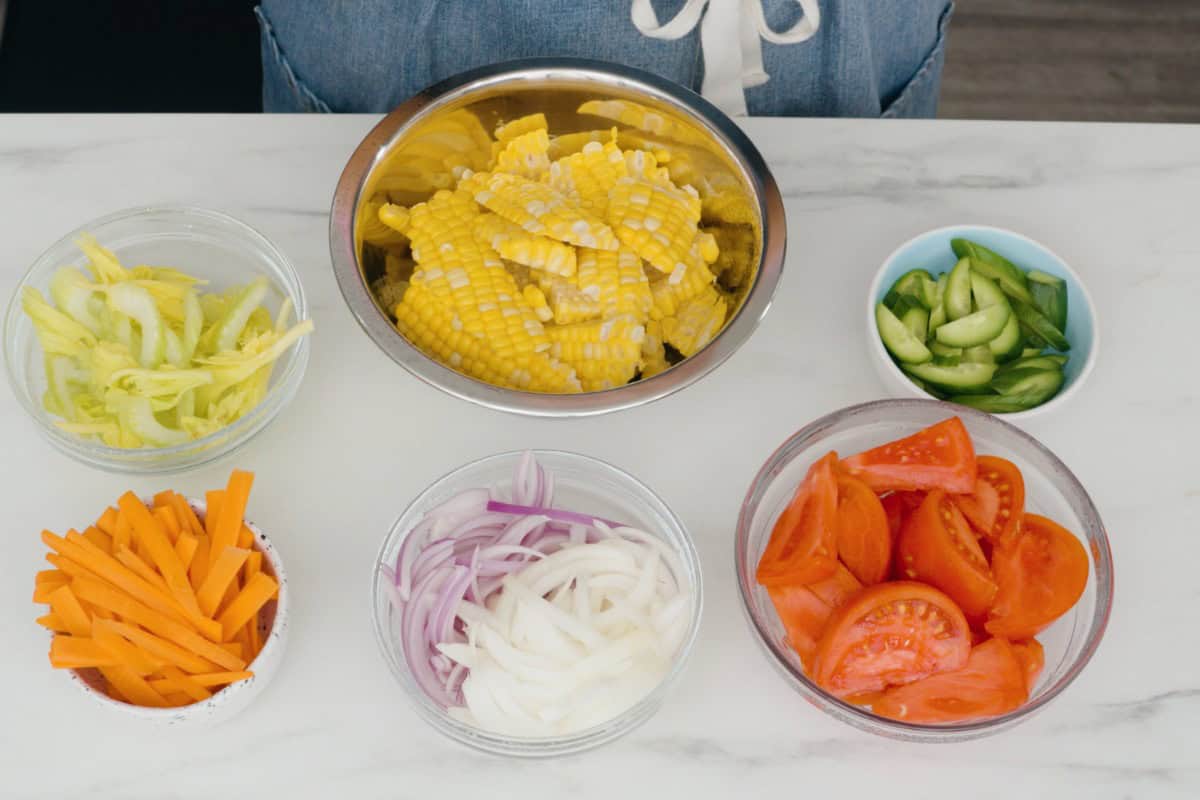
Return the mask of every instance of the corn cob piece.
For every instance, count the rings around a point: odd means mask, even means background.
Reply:
[[[675,270],[683,261],[696,236],[700,212],[699,199],[684,191],[642,179],[624,178],[615,185],[610,193],[608,219],[621,242],[659,270],[669,273]]]
[[[546,237],[531,234],[516,224],[496,214],[482,214],[474,220],[473,231],[477,239],[493,249],[504,259],[554,274],[568,277],[575,274],[577,261],[575,249],[569,245]]]
[[[607,130],[593,130],[559,135],[551,138],[548,154],[551,160],[555,161],[575,153],[580,152],[585,145],[591,142],[603,143],[611,139],[611,129]]]
[[[537,130],[548,130],[548,123],[544,113],[536,112],[513,120],[497,127],[494,133],[496,140],[501,143],[506,143],[524,134]]]
[[[696,243],[700,257],[708,264],[712,264],[716,262],[720,255],[720,249],[716,238],[713,233],[705,230],[700,230],[696,239]]]
[[[576,283],[581,293],[596,300],[601,314],[607,318],[615,315],[628,314],[639,320],[646,320],[653,303],[649,284],[642,266],[641,259],[630,250],[602,251],[580,248]]]
[[[651,377],[667,370],[671,366],[666,357],[662,322],[655,320],[650,320],[645,325],[645,337],[641,346],[641,357],[639,361],[639,370],[643,379]]]
[[[518,175],[533,180],[539,180],[550,169],[550,161],[548,157],[549,138],[546,129],[537,128],[512,139],[497,153],[494,172]]]
[[[600,318],[602,314],[602,305],[597,297],[580,289],[575,278],[565,278],[546,273],[534,272],[533,276],[539,288],[547,299],[555,323],[560,325],[576,323]]]
[[[650,319],[662,319],[675,316],[682,305],[711,287],[714,281],[714,277],[698,253],[698,247],[694,244],[686,256],[669,274],[651,280],[650,285],[653,303],[650,313]]]
[[[599,220],[605,218],[609,200],[609,193],[619,180],[629,175],[625,156],[613,141],[602,144],[595,142],[587,143],[581,151],[553,162],[550,166],[547,181],[550,186]]]
[[[619,246],[618,240],[609,226],[587,213],[572,207],[563,195],[550,187],[515,175],[496,172],[488,177],[485,189],[475,192],[474,199],[492,211],[520,226],[530,233],[541,235],[580,246],[596,249],[616,250]]]
[[[553,313],[544,294],[540,288],[533,284],[527,284],[521,290],[522,294],[540,321],[545,322],[550,322],[553,318]]]
[[[577,113],[596,116],[616,121],[653,135],[669,139],[685,144],[705,146],[707,142],[706,137],[683,121],[674,119],[647,106],[630,101],[613,99],[588,101],[578,106]]]
[[[631,316],[623,315],[608,319],[551,327],[547,331],[552,343],[550,355],[574,367],[584,391],[594,391],[617,387],[629,382],[635,376],[641,357],[641,347],[645,334],[644,326]]]
[[[360,241],[380,247],[385,247],[404,244],[408,239],[396,228],[385,223],[380,216],[381,209],[385,207],[386,201],[378,196],[367,201],[361,208],[356,218],[357,235]]]
[[[727,306],[725,298],[714,288],[710,286],[703,291],[682,304],[674,317],[669,317],[662,320],[662,328],[665,340],[684,356],[689,357],[703,349],[716,335],[725,321]]]

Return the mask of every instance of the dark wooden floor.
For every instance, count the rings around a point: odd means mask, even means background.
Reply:
[[[950,31],[939,116],[949,118],[1200,122],[1200,0],[956,0],[957,9]]]

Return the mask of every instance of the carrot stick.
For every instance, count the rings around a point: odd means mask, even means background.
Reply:
[[[119,666],[107,666],[98,668],[109,683],[117,688],[120,693],[132,704],[150,707],[168,707],[167,701],[144,680],[127,667]]]
[[[168,665],[162,669],[163,675],[174,683],[177,688],[195,702],[200,702],[212,696],[212,692],[186,675],[176,667]]]
[[[48,553],[47,560],[72,576],[92,576],[107,581],[135,599],[156,610],[191,626],[214,640],[220,638],[220,632],[211,620],[200,614],[198,609],[191,614],[169,595],[114,558],[100,551],[81,537],[64,540],[47,531],[43,531],[42,541],[65,558],[60,559]]]
[[[205,673],[216,669],[216,665],[209,660],[196,655],[190,651],[156,635],[130,624],[117,622],[107,623],[111,629],[158,660],[178,667],[188,672]]]
[[[188,611],[199,612],[193,590],[174,550],[160,524],[136,496],[129,491],[119,498],[118,506],[129,518],[138,542],[143,546],[165,580],[174,598]]]
[[[185,570],[189,568],[196,551],[198,544],[198,539],[189,531],[183,530],[175,543],[176,554]]]
[[[214,617],[222,598],[250,554],[250,550],[244,550],[233,547],[227,547],[212,564],[204,582],[196,594],[198,604],[202,613],[209,617]]]
[[[205,534],[205,530],[203,526],[199,521],[195,513],[186,500],[180,494],[174,493],[172,500],[172,504],[177,516],[181,523],[181,527],[189,528],[193,536],[199,537]]]
[[[243,524],[245,512],[254,477],[253,473],[235,469],[231,474],[219,506],[215,527],[210,531],[212,538],[210,553],[210,562],[215,562],[224,551],[224,547],[235,547]]]
[[[173,509],[168,506],[161,506],[153,509],[151,513],[159,522],[166,533],[172,545],[178,537],[181,530],[181,527]]]
[[[260,612],[256,612],[251,618],[243,630],[246,631],[249,659],[253,660],[261,650],[262,646],[259,622]]]
[[[112,536],[114,549],[119,546],[132,547],[133,534],[129,519],[125,514],[118,511]]]
[[[214,533],[218,519],[221,505],[225,494],[224,490],[216,490],[206,492],[206,507],[204,524],[206,532],[211,539]]]
[[[254,540],[254,534],[244,523],[239,532],[237,539],[237,547],[244,549],[252,549]]]
[[[167,707],[176,708],[187,706],[193,704],[192,698],[182,692],[171,692],[163,695],[164,702],[166,703]]]
[[[153,507],[157,508],[171,505],[171,500],[175,493],[174,491],[167,489],[159,492],[153,496]]]
[[[69,633],[65,623],[59,616],[53,613],[49,613],[40,617],[35,620],[38,624],[56,633]]]
[[[206,533],[198,537],[196,550],[189,566],[189,579],[194,590],[199,589],[207,575],[209,563],[210,538]]]
[[[217,612],[212,616],[215,618],[233,602],[244,586],[236,574],[229,582],[217,606]]]
[[[112,553],[112,540],[110,536],[99,529],[95,527],[88,527],[82,534],[84,538],[91,542],[104,552],[108,553]]]
[[[115,655],[101,646],[92,639],[87,637],[56,635],[52,638],[49,656],[51,664],[54,668],[75,669],[106,666],[114,666],[120,663]]]
[[[199,674],[195,674],[188,676],[194,683],[207,688],[225,685],[254,677],[254,673],[249,671],[241,671],[239,672],[218,672]],[[169,678],[150,679],[149,683],[158,691],[168,691],[175,687],[175,682]]]
[[[70,585],[64,585],[54,590],[50,597],[50,606],[51,612],[58,616],[64,623],[71,634],[78,636],[90,636],[92,624],[88,615],[80,604]]]
[[[222,626],[225,640],[232,639],[237,630],[245,625],[258,611],[264,604],[277,595],[278,585],[276,581],[263,573],[259,573],[251,579],[234,600],[221,614],[218,620]]]
[[[141,626],[191,651],[195,654],[227,669],[238,670],[245,666],[245,661],[165,615],[102,583],[88,578],[77,578],[72,585],[79,597],[117,613],[125,620]]]
[[[169,595],[169,590],[162,576],[131,550],[123,547],[114,554],[119,561],[165,595]]]
[[[239,658],[245,659],[245,655],[244,648],[241,642],[233,641],[228,641],[220,644],[219,646],[231,654]]]
[[[120,664],[128,667],[140,676],[150,675],[163,668],[163,662],[130,643],[115,631],[107,626],[115,623],[97,618],[93,623],[92,639],[100,646],[115,656]]]
[[[39,584],[35,586],[31,601],[38,604],[49,604],[51,600],[51,596],[56,589],[65,584]]]
[[[69,582],[69,577],[64,573],[56,569],[54,570],[42,570],[36,573],[35,578],[35,585],[50,584],[55,586],[62,585]]]
[[[96,522],[95,527],[102,531],[111,538],[115,536],[118,510],[108,506]]]
[[[243,578],[244,582],[249,580],[253,575],[261,571],[263,556],[262,551],[253,550],[247,558],[243,571]]]

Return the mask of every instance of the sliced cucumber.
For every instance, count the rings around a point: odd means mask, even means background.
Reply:
[[[1041,404],[1045,399],[1030,395],[1019,396],[1015,395],[1008,396],[980,394],[951,395],[947,401],[954,403],[971,407],[990,413],[1013,413],[1027,410]]]
[[[961,357],[963,353],[963,348],[946,345],[939,342],[935,339],[928,343],[929,348],[934,355],[953,356]]]
[[[921,340],[915,337],[906,325],[890,310],[882,302],[876,306],[876,321],[882,341],[888,351],[896,358],[903,362],[918,364],[931,360],[932,354]]]
[[[970,276],[972,292],[975,301],[980,309],[995,305],[1008,303],[1007,297],[994,280],[973,271]]]
[[[971,363],[995,364],[996,360],[994,355],[991,350],[989,344],[984,344],[973,347],[965,348],[962,357],[962,361]]]
[[[941,326],[936,331],[936,337],[939,342],[956,347],[972,347],[985,344],[1000,335],[1012,314],[1007,304],[988,307]]]
[[[1013,360],[1020,355],[1022,346],[1022,339],[1020,327],[1015,315],[1011,313],[1009,319],[999,335],[988,343],[990,349],[997,362],[1002,363]]]
[[[901,321],[918,341],[924,342],[928,334],[928,325],[930,313],[927,309],[918,305],[913,305],[898,317]]]
[[[961,348],[958,353],[939,354],[935,353],[931,363],[938,366],[956,366],[963,361]]]
[[[892,286],[888,293],[889,297],[894,295],[897,300],[902,297],[910,297],[917,300],[927,309],[931,307],[933,298],[926,288],[926,284],[936,284],[932,276],[928,271],[921,269],[913,269],[901,276]],[[890,308],[894,308],[893,304],[888,304]]]
[[[938,302],[931,311],[928,327],[930,335],[939,327],[947,322],[944,303]]]
[[[979,244],[963,238],[956,238],[951,241],[951,247],[957,257],[971,259],[972,268],[989,278],[996,281],[1008,296],[1027,302],[1032,302],[1024,272],[1001,255]]]
[[[986,388],[995,373],[995,366],[991,364],[961,363],[955,366],[940,366],[929,363],[923,364],[906,364],[902,367],[905,372],[927,383],[953,391],[966,392]]]
[[[953,321],[971,314],[971,263],[969,259],[960,259],[949,274],[943,301],[947,319]]]
[[[1006,372],[1026,368],[1034,368],[1051,370],[1063,368],[1069,359],[1067,355],[1050,354],[1048,355],[1037,355],[1030,357],[1024,357],[1011,362],[1001,367],[997,374],[1002,374]]]
[[[1059,367],[1048,369],[1028,366],[997,373],[990,386],[1001,395],[1016,395],[1053,394],[1062,384],[1064,375]]]
[[[1020,353],[1020,357],[1023,358],[1031,357],[1041,355],[1044,348],[1028,347],[1024,347]]]
[[[1029,282],[1028,287],[1032,296],[1033,304],[1060,332],[1065,331],[1068,310],[1067,301],[1067,286],[1063,279],[1033,269],[1027,275]]]
[[[1069,342],[1062,334],[1044,315],[1031,305],[1016,300],[1013,305],[1013,310],[1023,330],[1027,332],[1026,337],[1028,342],[1030,333],[1043,340],[1054,349],[1061,351],[1067,351],[1071,348]]]

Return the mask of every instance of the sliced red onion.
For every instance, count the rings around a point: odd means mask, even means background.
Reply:
[[[492,500],[486,504],[486,510],[490,512],[501,512],[520,516],[537,515],[544,516],[552,520],[594,526],[599,522],[610,528],[626,527],[624,525],[610,521],[600,517],[577,512],[540,506],[523,505]]]

